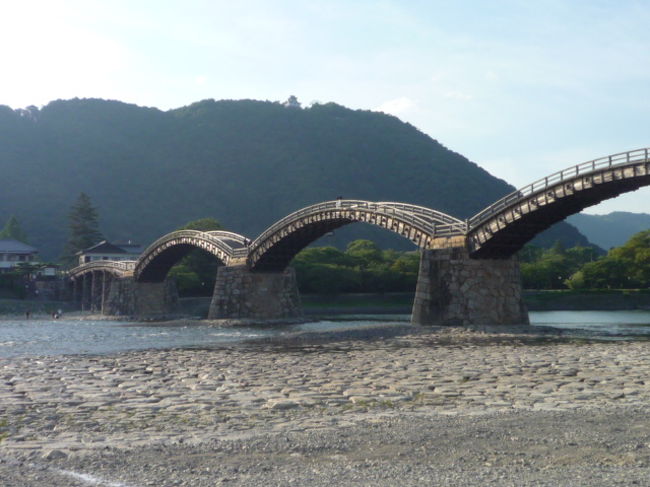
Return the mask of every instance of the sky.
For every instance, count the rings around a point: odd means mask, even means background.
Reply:
[[[488,1],[390,0],[227,0],[0,0],[0,40],[3,68],[0,78],[0,104],[16,108],[44,105],[53,100],[90,97],[116,100],[168,110],[208,98],[284,101],[293,94],[305,105],[331,101],[354,109],[377,110],[396,116],[518,188],[571,165],[607,155],[650,146],[650,0],[494,0]],[[650,187],[590,207],[589,214],[616,211],[650,212]]]

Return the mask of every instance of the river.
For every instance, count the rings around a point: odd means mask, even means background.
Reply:
[[[26,319],[0,320],[0,357],[78,354],[105,354],[132,350],[197,347],[225,344],[269,337],[279,337],[297,332],[319,332],[382,325],[404,325],[408,323],[409,315],[358,315],[337,318],[336,320],[321,320],[303,324],[282,326],[273,328],[255,327],[169,326],[162,323],[133,323],[114,321]],[[536,326],[548,326],[568,331],[575,330],[585,331],[594,336],[609,339],[629,339],[650,338],[650,310],[633,310],[629,311],[539,311],[530,313],[531,323]]]

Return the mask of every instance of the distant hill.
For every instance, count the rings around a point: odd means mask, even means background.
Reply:
[[[650,214],[626,212],[613,212],[605,215],[592,215],[582,213],[570,216],[567,220],[573,225],[593,243],[606,250],[614,247],[623,245],[633,235],[641,231],[650,229]]]
[[[0,168],[4,178],[0,195],[0,225],[15,214],[34,245],[48,258],[59,257],[67,236],[67,213],[81,191],[88,194],[99,211],[101,231],[111,240],[133,240],[146,244],[189,221],[205,217],[215,217],[227,228],[253,238],[280,218],[307,205],[337,197],[406,202],[427,206],[465,219],[515,188],[396,117],[370,111],[352,110],[333,103],[319,104],[303,109],[272,102],[204,100],[182,108],[166,111],[99,99],[57,100],[40,109],[13,110],[0,105]],[[374,238],[384,247],[410,248],[405,239],[364,225],[350,225],[325,242],[340,245],[352,238]],[[551,244],[560,238],[568,246],[587,243],[585,238],[564,222],[539,238],[538,244]]]

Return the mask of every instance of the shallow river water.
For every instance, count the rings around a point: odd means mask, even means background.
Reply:
[[[376,325],[408,324],[409,315],[384,315],[374,316],[357,316],[339,317],[335,320],[323,320],[297,325],[280,326],[276,328],[249,327],[221,328],[210,326],[166,326],[153,323],[138,324],[115,321],[53,320],[26,319],[0,320],[0,357],[76,354],[103,354],[131,350],[159,348],[194,347],[233,343],[251,339],[280,336],[297,332],[322,332]],[[650,311],[550,311],[530,313],[531,323],[538,326],[548,326],[566,330],[585,330],[596,336],[621,339],[638,338],[650,338]]]

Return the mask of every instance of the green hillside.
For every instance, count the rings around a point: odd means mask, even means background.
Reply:
[[[41,109],[15,110],[0,106],[0,164],[4,182],[0,197],[0,224],[15,214],[31,241],[48,259],[60,256],[67,233],[67,212],[82,190],[99,210],[101,231],[110,240],[132,239],[146,244],[191,220],[214,216],[226,228],[253,238],[278,219],[306,205],[337,197],[406,202],[432,207],[461,218],[470,216],[514,188],[396,117],[369,111],[353,110],[331,103],[300,109],[265,101],[202,101],[183,108],[167,111],[96,99],[54,101]],[[324,242],[327,246],[358,238],[372,238],[383,246],[410,249],[406,241],[387,232],[352,224]],[[584,238],[571,226],[560,223],[546,238],[546,244],[560,238],[569,246],[586,243]]]
[[[620,246],[627,242],[630,237],[639,232],[650,229],[650,214],[626,212],[614,212],[604,215],[593,215],[580,213],[569,217],[568,221],[577,228],[593,243],[604,249],[608,249]]]

